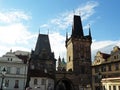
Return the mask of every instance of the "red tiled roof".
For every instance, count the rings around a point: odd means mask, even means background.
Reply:
[[[104,57],[102,58],[106,59],[111,56],[109,55],[111,54],[108,54],[100,52],[100,54]]]

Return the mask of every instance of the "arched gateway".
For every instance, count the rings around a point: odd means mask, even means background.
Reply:
[[[72,81],[67,78],[63,77],[65,78],[63,78],[57,81],[55,86],[55,90],[75,90],[73,85]]]

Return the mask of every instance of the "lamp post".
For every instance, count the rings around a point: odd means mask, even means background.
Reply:
[[[101,83],[102,75],[99,71],[98,75],[99,83],[99,90],[102,90]]]
[[[0,90],[3,90],[3,82],[5,77],[6,71],[6,69],[4,67],[1,73],[2,74],[1,78],[2,76],[1,86]]]

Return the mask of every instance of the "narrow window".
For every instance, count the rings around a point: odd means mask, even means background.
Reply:
[[[5,80],[5,87],[9,87],[9,80]]]
[[[116,90],[116,86],[113,86],[113,90]]]
[[[109,90],[111,90],[111,86],[109,86]]]
[[[19,80],[15,80],[15,83],[14,88],[19,88]]]
[[[11,74],[10,73],[11,68],[9,67],[7,67],[7,74]]]
[[[119,70],[119,63],[116,63],[115,66],[115,70]]]
[[[41,84],[44,85],[45,85],[46,82],[45,79],[42,79]]]
[[[69,55],[69,63],[71,59]]]
[[[37,79],[34,79],[34,85],[37,85],[38,83]]]
[[[108,65],[108,71],[111,71],[111,65]]]
[[[118,86],[118,90],[120,90],[120,86]]]
[[[20,68],[16,68],[16,74],[20,74]]]

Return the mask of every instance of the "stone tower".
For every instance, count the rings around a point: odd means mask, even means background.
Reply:
[[[51,49],[49,40],[49,36],[44,34],[39,34],[38,37],[35,49],[34,52],[32,49],[31,54],[31,55],[28,65],[29,63],[28,68],[28,73],[27,78],[26,87],[29,87],[30,85],[31,82],[32,84],[32,78],[36,78],[40,80],[40,78],[42,79],[46,78],[49,79],[53,79],[53,81],[55,77],[56,65],[56,60],[54,56],[54,52],[51,52]]]
[[[83,30],[81,19],[81,17],[76,15],[74,15],[73,20],[72,33],[70,37],[68,39],[68,35],[66,35],[66,41],[67,57],[67,65],[66,70],[69,72],[73,72],[73,73],[75,77],[73,77],[74,83],[79,84],[79,88],[86,87],[89,85],[90,87],[91,85],[91,78],[90,78],[92,74],[91,63],[91,46],[92,40],[90,28],[89,29],[89,35],[86,35],[85,37]]]

